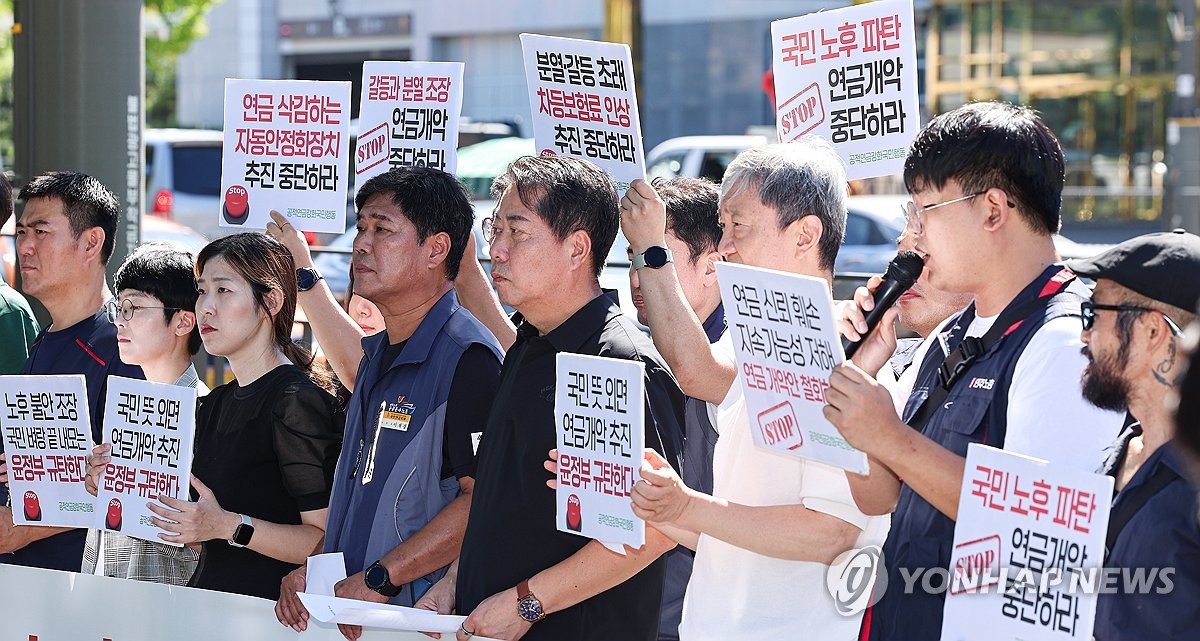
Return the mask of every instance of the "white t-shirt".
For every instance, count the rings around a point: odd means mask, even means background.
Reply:
[[[1124,422],[1124,413],[1098,409],[1082,396],[1081,376],[1089,361],[1082,353],[1081,326],[1079,319],[1074,317],[1060,317],[1049,321],[1035,332],[1018,358],[1009,390],[1006,435],[1003,449],[1093,473],[1104,462],[1104,451],[1116,438]],[[929,348],[945,329],[947,318],[923,344],[913,364],[901,379],[910,374],[914,377]],[[991,328],[998,316],[977,317],[968,328],[966,336],[982,336]],[[902,403],[897,410],[903,412]]]
[[[862,617],[838,615],[826,586],[826,564],[785,560],[764,556],[700,534],[692,576],[687,588],[679,637],[685,641],[749,638],[802,639],[848,641],[856,638]],[[798,504],[836,517],[863,530],[854,547],[881,543],[886,534],[887,518],[865,516],[856,508],[844,471],[834,467],[767,451],[754,445],[742,386],[736,380],[718,409],[716,427],[720,434],[714,454],[714,496],[751,506]],[[733,360],[732,337],[727,333],[715,346]]]
[[[1006,435],[1003,449],[1093,473],[1104,462],[1104,451],[1116,439],[1124,422],[1124,413],[1098,409],[1082,396],[1081,376],[1089,361],[1082,353],[1081,324],[1077,317],[1059,317],[1046,323],[1034,334],[1017,360],[1009,392]],[[981,336],[989,330],[997,317],[976,317],[967,331],[967,336]]]

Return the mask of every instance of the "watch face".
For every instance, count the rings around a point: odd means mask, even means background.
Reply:
[[[658,246],[654,246],[647,249],[644,253],[646,266],[657,269],[662,267],[668,262],[668,256],[665,248]]]
[[[365,580],[369,587],[373,589],[378,589],[386,585],[386,569],[378,564],[374,564],[368,568],[365,576]]]
[[[518,603],[518,612],[523,619],[529,622],[535,622],[539,620],[543,617],[543,613],[540,602],[531,595],[521,599]]]
[[[239,524],[234,533],[232,541],[238,545],[245,547],[249,544],[254,532],[253,526],[242,523],[244,524]]]
[[[297,271],[297,288],[301,291],[306,291],[312,288],[318,280],[318,274],[314,269],[306,268],[299,268]]]

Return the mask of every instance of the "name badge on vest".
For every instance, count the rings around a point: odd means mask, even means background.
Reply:
[[[387,403],[381,410],[378,416],[378,427],[381,429],[395,430],[405,432],[409,429],[410,420],[412,415],[415,410],[415,404],[404,402],[404,397],[402,396],[394,403]]]

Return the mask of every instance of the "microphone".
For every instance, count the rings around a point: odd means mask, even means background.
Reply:
[[[884,275],[883,281],[873,294],[874,308],[866,316],[867,331],[857,342],[843,338],[843,346],[846,359],[850,359],[878,324],[881,318],[918,279],[924,267],[924,260],[913,251],[901,251],[890,263]]]

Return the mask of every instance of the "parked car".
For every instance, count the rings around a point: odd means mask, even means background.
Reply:
[[[146,213],[163,217],[188,227],[209,240],[232,232],[219,226],[222,144],[222,132],[218,130],[188,129],[148,129],[145,133]]]
[[[646,175],[649,180],[660,177],[668,179],[680,176],[705,178],[717,183],[721,181],[727,166],[739,153],[751,147],[768,143],[767,137],[759,135],[728,135],[724,136],[688,136],[669,139],[655,146],[646,156]]]

